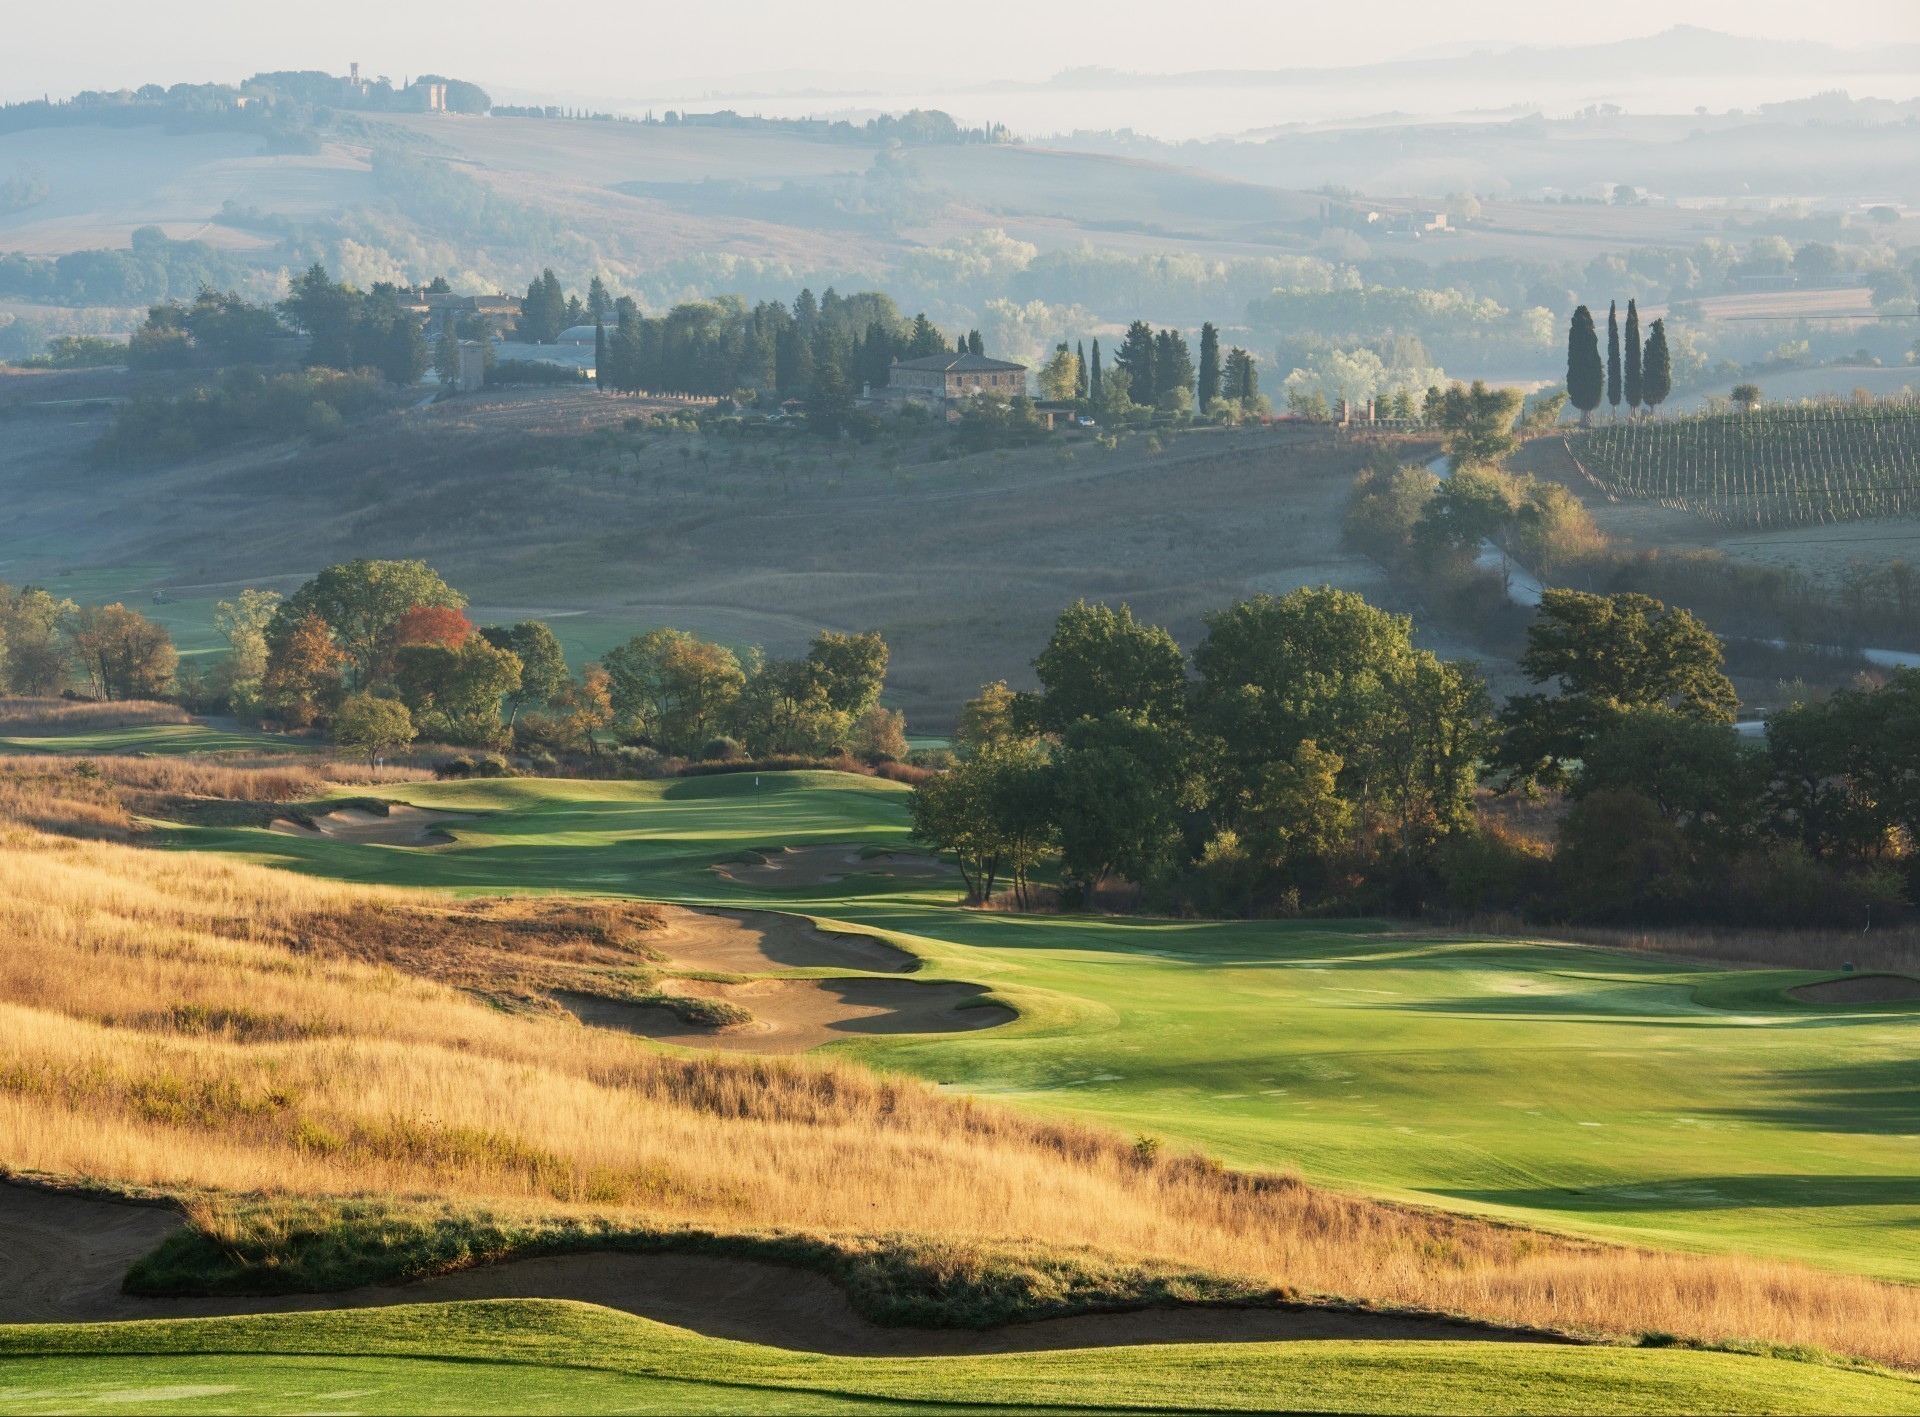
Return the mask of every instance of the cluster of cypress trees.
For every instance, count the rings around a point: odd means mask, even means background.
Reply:
[[[782,397],[810,395],[823,386],[857,392],[862,385],[885,386],[893,361],[945,353],[949,347],[945,336],[922,314],[906,320],[888,295],[870,291],[841,296],[830,287],[819,297],[804,289],[789,308],[780,300],[748,306],[736,296],[684,303],[657,317],[644,317],[631,299],[615,301],[613,326],[597,320],[596,361],[599,388],[608,392],[721,397],[743,388],[776,389]],[[978,331],[959,338],[960,352],[980,350]]]
[[[1602,360],[1597,329],[1590,309],[1583,304],[1574,311],[1569,330],[1567,388],[1570,402],[1580,411],[1583,426],[1604,398],[1616,414],[1623,400],[1636,417],[1643,407],[1651,414],[1672,392],[1672,363],[1663,319],[1655,319],[1643,344],[1636,301],[1629,299],[1623,340],[1616,301],[1610,302],[1606,357]]]

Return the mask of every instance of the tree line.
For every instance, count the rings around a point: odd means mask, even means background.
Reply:
[[[538,620],[476,628],[464,614],[465,598],[423,562],[359,560],[325,569],[284,601],[272,592],[248,591],[243,602],[223,603],[219,612],[233,651],[229,695],[255,713],[297,728],[328,727],[337,742],[375,751],[420,739],[456,745],[595,757],[616,746],[681,758],[823,758],[848,753],[872,759],[905,757],[903,716],[880,705],[889,651],[879,634],[821,632],[800,659],[769,659],[755,649],[744,654],[666,627],[633,637],[574,674],[551,627]]]
[[[1761,922],[1858,926],[1869,909],[1896,910],[1914,897],[1920,802],[1920,672],[1899,671],[1884,688],[1848,690],[1777,715],[1760,744],[1741,738],[1717,639],[1689,614],[1642,595],[1546,591],[1520,666],[1537,687],[1496,708],[1476,671],[1415,647],[1409,623],[1348,592],[1324,587],[1244,600],[1206,617],[1206,634],[1189,658],[1164,629],[1137,621],[1127,608],[1075,603],[1032,663],[1040,688],[1023,694],[992,684],[965,707],[956,736],[957,766],[916,788],[911,812],[918,837],[958,856],[975,900],[1009,889],[1017,904],[1035,903],[1037,878],[1054,877],[1063,905],[1088,904],[1120,883],[1146,907],[1175,912],[1269,914],[1508,910],[1544,920]],[[1490,793],[1547,795],[1559,805],[1549,840],[1504,827],[1484,806]]]

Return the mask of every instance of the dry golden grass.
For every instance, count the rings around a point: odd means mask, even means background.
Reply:
[[[1052,1124],[837,1062],[671,1056],[628,1036],[495,1009],[438,981],[403,973],[407,952],[397,938],[372,950],[382,964],[341,957],[332,940],[345,920],[425,918],[431,898],[301,879],[217,858],[51,836],[16,820],[0,841],[0,1165],[135,1185],[320,1196],[393,1192],[484,1205],[730,1228],[790,1227],[848,1234],[915,1233],[957,1246],[1018,1242],[1146,1257],[1300,1289],[1467,1313],[1495,1320],[1619,1335],[1650,1331],[1810,1345],[1920,1367],[1920,1290],[1768,1262],[1629,1251],[1319,1191],[1288,1178],[1235,1175],[1193,1158],[1143,1156],[1123,1138],[1080,1125]]]
[[[152,725],[179,725],[191,722],[188,714],[175,704],[140,700],[105,702],[51,698],[22,698],[0,697],[0,735],[31,737],[51,737]]]
[[[203,816],[208,808],[237,803],[262,805],[302,801],[321,796],[335,787],[430,780],[433,774],[423,769],[385,767],[274,755],[186,755],[151,757],[28,754],[0,756],[0,824],[22,820],[44,829],[76,835],[126,837],[137,830],[133,815],[188,819]]]

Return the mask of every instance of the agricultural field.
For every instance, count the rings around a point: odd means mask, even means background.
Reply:
[[[167,625],[186,655],[215,651],[213,603],[250,585],[290,592],[322,566],[358,556],[426,559],[472,598],[475,620],[548,619],[576,664],[644,630],[669,624],[733,646],[791,655],[819,630],[879,630],[894,648],[889,694],[914,729],[939,732],[981,683],[1018,674],[1062,607],[1081,597],[1121,600],[1184,637],[1198,637],[1201,615],[1245,594],[1326,582],[1390,599],[1384,572],[1340,543],[1340,517],[1363,451],[1326,431],[1201,429],[1162,441],[1136,436],[1104,449],[1092,437],[1062,436],[1040,446],[961,455],[944,435],[901,433],[864,446],[803,437],[726,437],[628,430],[624,421],[679,407],[572,391],[509,390],[378,416],[331,442],[273,441],[113,471],[91,465],[86,453],[105,425],[101,414],[30,413],[11,420],[0,453],[0,492],[10,518],[4,581],[39,584],[76,601],[119,599]]]
[[[1724,527],[1759,529],[1819,525],[1910,513],[1920,502],[1920,402],[1902,402],[1760,409],[1754,411],[1602,423],[1568,437],[1568,445],[1581,470],[1610,498],[1644,499],[1701,516]]]

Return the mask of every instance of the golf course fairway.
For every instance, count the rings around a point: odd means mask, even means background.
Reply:
[[[1764,1356],[1694,1350],[1435,1342],[1344,1342],[1173,1345],[971,1357],[851,1358],[792,1352],[715,1339],[586,1304],[505,1300],[254,1318],[0,1328],[0,1410],[9,1413],[244,1411],[252,1413],[618,1412],[1287,1411],[1397,1413],[1899,1413],[1920,1406],[1920,1385],[1906,1377]]]
[[[917,979],[973,982],[1021,1013],[1017,1021],[971,1033],[854,1038],[831,1049],[1035,1110],[1073,1114],[1255,1168],[1295,1168],[1309,1180],[1619,1241],[1780,1257],[1893,1280],[1920,1280],[1920,1250],[1886,1241],[1920,1222],[1920,1092],[1910,1084],[1920,1041],[1920,1005],[1820,1006],[1787,994],[1820,974],[1701,969],[1662,959],[1552,943],[1399,936],[1375,922],[1208,922],[996,913],[959,909],[956,882],[858,870],[811,888],[774,890],[731,882],[712,868],[753,848],[848,843],[904,848],[907,790],[887,781],[828,772],[616,782],[534,779],[407,784],[395,799],[465,815],[442,846],[396,847],[234,828],[175,828],[170,842],[347,880],[481,892],[557,891],[783,909],[883,935],[926,959]]]

